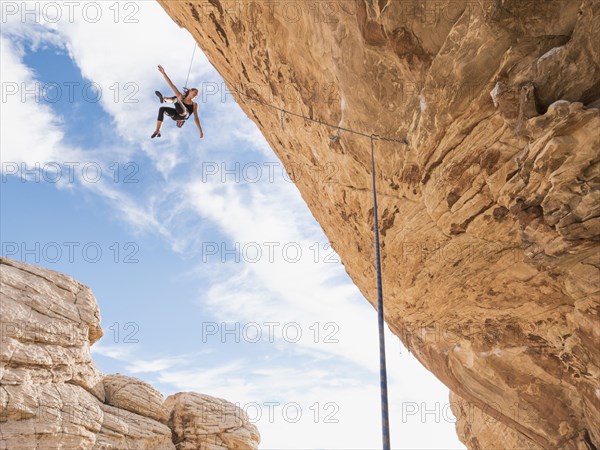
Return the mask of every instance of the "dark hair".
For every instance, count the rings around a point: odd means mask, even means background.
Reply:
[[[183,88],[183,98],[186,98],[191,90],[196,90],[194,91],[198,92],[198,90],[197,88],[193,88],[187,89],[189,88]]]

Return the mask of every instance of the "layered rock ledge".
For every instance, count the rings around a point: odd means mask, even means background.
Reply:
[[[599,151],[600,105],[600,3],[596,0],[453,0],[249,1],[210,0],[158,1],[174,21],[188,30],[229,85],[260,102],[236,95],[241,108],[256,123],[286,168],[313,168],[326,178],[296,177],[296,186],[338,252],[350,276],[372,304],[376,301],[372,237],[373,213],[370,188],[370,140],[343,132],[270,109],[266,103],[332,124],[409,142],[377,141],[377,153],[386,322],[421,362],[451,389],[459,436],[469,448],[594,449],[600,447],[599,279],[600,181]]]
[[[90,355],[90,347],[102,337],[98,305],[90,289],[70,277],[51,270],[0,258],[0,449],[14,450],[89,449],[183,450],[201,448],[211,450],[236,449],[257,449],[260,439],[258,431],[241,409],[222,399],[194,393],[177,393],[165,399],[161,393],[143,381],[123,375],[104,375],[96,367]]]

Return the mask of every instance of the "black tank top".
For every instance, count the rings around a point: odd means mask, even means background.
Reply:
[[[189,115],[193,114],[194,110],[194,103],[193,103],[189,105],[184,102],[183,102],[185,106],[188,111]]]
[[[178,100],[175,105],[177,112],[178,113],[180,117],[178,118],[184,119],[188,118],[193,114],[194,110],[194,103],[190,104],[191,105],[185,104],[183,100]],[[185,109],[187,109],[187,114],[186,116]]]

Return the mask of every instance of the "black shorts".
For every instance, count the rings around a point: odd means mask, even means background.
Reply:
[[[175,121],[186,120],[189,116],[189,112],[186,107],[180,99],[175,102],[175,107],[160,107],[157,120],[163,122],[165,114],[170,117]]]

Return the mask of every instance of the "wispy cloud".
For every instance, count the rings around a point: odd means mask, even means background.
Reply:
[[[49,161],[55,161],[59,158],[64,158],[68,161],[78,160],[81,156],[80,150],[65,145],[63,127],[64,119],[53,112],[52,108],[47,105],[37,103],[36,98],[40,95],[35,93],[37,81],[34,72],[22,62],[24,51],[21,45],[2,35],[0,39],[0,52],[2,56],[2,63],[0,67],[0,78],[2,85],[2,118],[0,136],[0,157],[4,169],[9,164],[12,171],[12,163],[17,164],[25,163],[30,166],[43,165]]]
[[[91,347],[91,353],[103,356],[121,361],[125,361],[129,359],[133,353],[134,349],[130,346],[116,345],[108,345],[102,342],[99,342]]]

